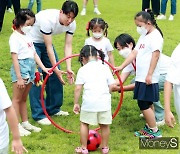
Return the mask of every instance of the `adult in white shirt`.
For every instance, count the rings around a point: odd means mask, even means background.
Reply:
[[[56,64],[58,61],[58,57],[54,47],[52,43],[52,36],[58,34],[65,33],[65,39],[64,56],[66,57],[72,55],[72,46],[73,34],[76,28],[76,24],[75,20],[74,20],[78,13],[78,6],[76,2],[72,1],[65,1],[62,6],[62,10],[51,9],[43,10],[36,14],[36,19],[35,23],[30,32],[29,35],[33,41],[36,51],[41,59],[44,65],[49,68]],[[54,69],[54,73],[52,75],[48,80],[46,86],[46,97],[45,102],[47,113],[50,115],[68,115],[68,112],[61,111],[60,108],[63,102],[63,86],[64,82],[62,78],[62,72],[59,66]],[[40,95],[41,87],[37,87],[34,84],[30,91],[30,102],[31,106],[32,116],[34,120],[41,124],[48,125],[52,124],[46,117],[43,111],[41,106]],[[67,71],[70,78],[70,83],[72,83],[73,77],[72,78],[73,73],[71,69],[71,59],[66,60]]]

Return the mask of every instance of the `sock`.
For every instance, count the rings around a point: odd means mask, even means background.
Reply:
[[[24,121],[24,122],[21,123],[23,124],[28,124],[29,122],[28,121]]]
[[[94,5],[94,9],[97,9],[98,7],[98,5]]]
[[[152,128],[148,127],[152,130],[154,131],[152,132],[157,132],[158,130],[158,128],[156,127]]]

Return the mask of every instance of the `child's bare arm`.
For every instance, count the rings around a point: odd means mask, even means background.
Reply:
[[[26,153],[27,151],[23,146],[22,141],[21,141],[19,132],[18,127],[18,120],[14,109],[13,106],[10,106],[10,107],[4,110],[6,114],[7,120],[9,124],[10,129],[12,133],[12,151],[13,151],[18,154],[22,154],[25,150]]]

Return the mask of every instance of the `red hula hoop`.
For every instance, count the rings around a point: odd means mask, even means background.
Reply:
[[[53,121],[49,115],[48,114],[46,110],[45,104],[44,101],[44,92],[46,83],[49,77],[49,75],[47,74],[43,82],[41,89],[41,104],[43,111],[46,116],[57,129],[58,127],[58,129],[67,133],[73,133],[73,131],[66,129],[62,127]],[[114,119],[118,113],[121,107],[123,100],[123,93],[124,93],[123,89],[123,85],[118,72],[115,72],[116,75],[119,81],[121,90],[120,97],[120,99],[117,107],[115,111],[112,116],[112,119]],[[73,55],[66,57],[58,61],[50,70],[50,72],[53,72],[54,68],[61,63],[66,60],[70,58],[76,57],[80,55],[78,54],[73,54]],[[109,62],[105,61],[104,62],[109,65],[112,70],[115,71],[115,69]],[[96,131],[100,129],[101,128],[97,128],[95,129]]]

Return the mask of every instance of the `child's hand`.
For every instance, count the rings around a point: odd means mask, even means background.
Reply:
[[[67,70],[67,75],[68,81],[70,85],[74,83],[74,72],[71,70]]]
[[[79,114],[80,112],[80,108],[79,104],[74,104],[73,112],[76,114]]]
[[[53,72],[50,72],[51,68],[44,68],[43,71],[49,75],[49,76],[53,74]]]
[[[28,153],[27,149],[24,147],[20,139],[16,140],[13,140],[12,143],[12,152],[16,153],[17,154],[23,154],[24,152]]]
[[[119,67],[113,67],[116,69],[113,71],[113,75],[117,72],[121,71],[123,69],[120,65]]]
[[[21,78],[20,77],[17,81],[17,87],[21,89],[25,88],[25,81]]]
[[[172,113],[173,112],[169,112],[165,113],[165,121],[166,123],[169,127],[173,128],[176,123],[174,116]]]

